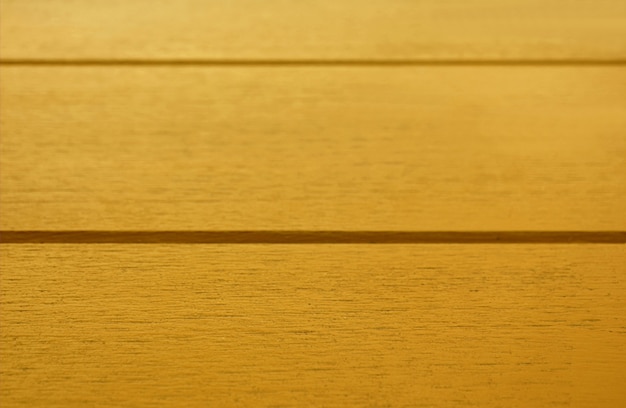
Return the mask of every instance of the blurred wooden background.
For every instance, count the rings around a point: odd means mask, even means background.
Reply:
[[[4,231],[217,231],[221,230],[382,231],[624,231],[626,224],[626,3],[620,0],[332,1],[148,1],[0,0],[0,229]],[[152,406],[156,405],[363,406],[624,406],[626,324],[624,245],[496,245],[306,246],[3,244],[0,309],[0,403],[4,406]]]

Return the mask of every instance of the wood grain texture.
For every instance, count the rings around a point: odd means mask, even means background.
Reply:
[[[626,364],[626,270],[624,245],[443,245],[437,246],[243,245],[20,245],[0,245],[3,255],[0,295],[0,379],[0,401],[3,407],[147,406],[337,406],[444,407],[464,405],[491,407],[550,406],[616,408],[626,404],[623,381]]]
[[[280,0],[263,1],[247,0],[217,1],[189,0],[97,0],[87,1],[65,0],[1,0],[0,5],[0,54],[2,58],[103,59],[154,58],[195,59],[199,58],[288,59],[310,58],[333,59],[428,59],[622,59],[626,57],[626,3],[621,0],[476,0],[472,1],[348,0],[322,0],[303,2]]]
[[[612,408],[626,406],[623,382],[626,364],[626,245],[626,118],[626,2],[619,0],[334,1],[0,0],[0,242],[19,242],[0,245],[0,403],[1,407],[216,406],[474,406],[497,407],[559,406]]]
[[[614,67],[450,67],[344,68],[94,67],[2,67],[1,73],[2,133],[0,166],[2,229],[15,230],[421,230],[624,230],[626,226],[626,70]]]

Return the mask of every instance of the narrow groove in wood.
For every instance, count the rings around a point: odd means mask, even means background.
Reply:
[[[612,59],[608,60],[596,59],[412,59],[394,60],[358,59],[221,59],[1,59],[0,65],[13,66],[66,66],[77,67],[84,66],[88,67],[107,66],[217,66],[274,67],[395,67],[418,66],[573,66],[626,66],[626,59]]]
[[[27,243],[50,244],[60,243],[79,244],[246,244],[558,244],[562,243],[613,244],[626,244],[626,231],[280,231],[257,231],[0,231],[0,243],[8,244]]]

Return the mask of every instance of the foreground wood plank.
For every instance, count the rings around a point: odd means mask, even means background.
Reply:
[[[570,1],[566,0],[482,0],[474,1],[330,0],[302,2],[278,0],[263,1],[247,0],[221,1],[186,0],[102,0],[80,1],[54,0],[37,1],[1,0],[0,5],[0,55],[4,58],[116,59],[137,58],[215,59],[232,58],[290,59],[307,58],[340,59],[620,59],[626,58],[626,3],[621,0]]]
[[[626,197],[626,71],[616,68],[396,68],[392,69],[246,68],[41,68],[4,67],[1,73],[2,130],[0,166],[2,230],[347,230],[625,230]]]
[[[5,407],[140,406],[385,406],[394,407],[417,406],[446,407],[464,404],[486,407],[554,406],[608,408],[625,406],[626,396],[622,381],[626,364],[626,277],[624,245],[440,245],[436,246],[264,245],[20,245],[0,245],[3,257],[0,291],[0,382],[0,403]]]

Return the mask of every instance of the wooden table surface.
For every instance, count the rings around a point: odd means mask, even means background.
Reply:
[[[339,0],[128,1],[0,0],[0,406],[5,407],[129,406],[346,406],[623,407],[626,403],[626,1],[484,0],[469,1]]]

